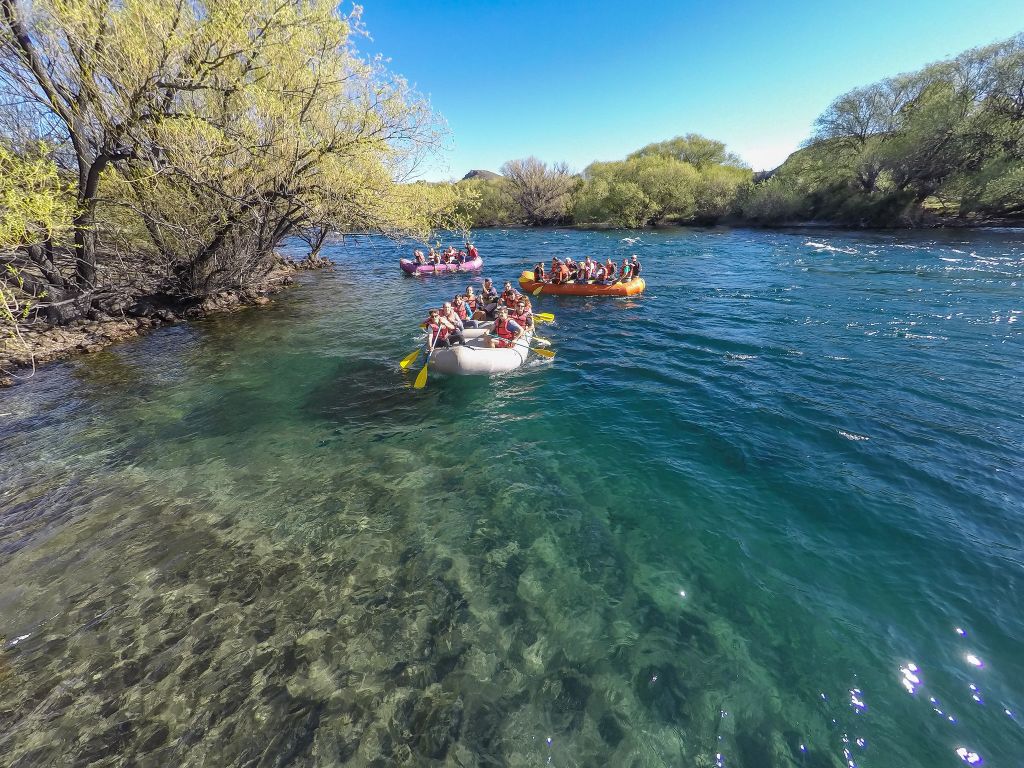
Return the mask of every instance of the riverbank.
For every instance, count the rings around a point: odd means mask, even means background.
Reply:
[[[258,285],[236,290],[223,291],[196,302],[184,302],[168,297],[144,296],[137,299],[120,317],[100,320],[76,320],[66,325],[56,326],[40,321],[19,328],[20,337],[5,338],[0,343],[0,387],[8,387],[29,379],[38,365],[65,359],[75,355],[96,353],[112,344],[136,337],[158,327],[269,304],[273,295],[292,285],[298,272],[330,268],[333,262],[323,257],[311,255],[299,261],[283,257]]]

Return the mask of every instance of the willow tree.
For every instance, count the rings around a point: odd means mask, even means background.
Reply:
[[[75,213],[66,182],[60,178],[56,167],[39,148],[32,154],[14,152],[0,143],[0,350],[12,339],[21,343],[18,324],[27,318],[35,303],[47,296],[46,286],[18,269],[16,255],[18,251],[31,252],[48,282],[61,280],[54,262],[52,248],[68,236]]]
[[[150,246],[167,268],[168,289],[195,295],[244,281],[284,237],[310,226],[419,231],[444,215],[454,204],[440,196],[403,185],[421,154],[437,140],[435,122],[428,105],[376,60],[366,61],[356,52],[352,38],[362,32],[358,14],[343,18],[329,0],[60,0],[1,0],[0,59],[3,86],[35,104],[41,119],[61,127],[73,165],[78,213],[72,225],[79,288],[94,288],[97,280],[96,234],[105,231],[97,212],[121,206],[137,218]]]
[[[579,181],[568,169],[566,163],[556,163],[550,166],[534,157],[507,161],[501,168],[507,187],[516,207],[521,210],[526,223],[533,225],[553,224],[563,221],[568,215],[573,193],[578,186]]]
[[[1024,34],[1007,40],[965,52],[952,59],[850,91],[838,97],[816,121],[816,132],[806,152],[815,155],[832,178],[812,183],[815,215],[892,224],[901,218],[911,222],[921,214],[926,199],[933,210],[945,208],[966,215],[1019,215],[1024,209]],[[795,168],[782,167],[789,177],[798,175]]]

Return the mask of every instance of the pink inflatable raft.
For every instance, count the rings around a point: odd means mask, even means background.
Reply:
[[[448,272],[465,272],[478,270],[482,268],[482,258],[478,255],[472,259],[468,259],[463,263],[442,263],[434,265],[430,263],[419,265],[412,259],[400,259],[400,267],[406,273],[411,275],[424,274],[422,275],[436,274]]]

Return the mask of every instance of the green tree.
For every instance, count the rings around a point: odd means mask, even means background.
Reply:
[[[457,195],[427,186],[403,184],[421,153],[435,144],[438,135],[429,106],[378,62],[360,59],[351,41],[362,32],[358,13],[341,18],[330,0],[223,0],[205,5],[166,0],[38,0],[30,5],[0,0],[0,85],[34,105],[40,119],[61,128],[73,176],[77,213],[72,227],[78,290],[97,289],[97,241],[108,229],[97,215],[122,208],[121,220],[134,217],[160,261],[169,289],[194,296],[258,278],[280,239],[302,230],[339,228],[419,234],[452,214]],[[101,200],[101,189],[108,179],[117,196]]]
[[[627,160],[653,156],[670,157],[699,169],[703,169],[714,165],[732,165],[738,167],[745,167],[742,161],[735,155],[727,151],[724,143],[694,133],[691,133],[665,141],[648,145],[627,156]]]
[[[496,178],[474,178],[457,182],[455,186],[463,191],[460,206],[460,213],[475,227],[489,227],[521,221],[525,220],[525,213],[518,204],[508,181],[502,177]]]

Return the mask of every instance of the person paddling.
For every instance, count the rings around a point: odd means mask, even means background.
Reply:
[[[628,258],[623,258],[620,268],[619,282],[623,282],[627,281],[630,277],[630,266]]]
[[[524,297],[520,297],[517,302],[515,308],[510,311],[509,316],[510,320],[515,322],[518,325],[526,329],[532,329],[534,325],[533,314]]]
[[[431,309],[425,324],[429,337],[432,341],[432,346],[436,348],[445,348],[457,344],[465,345],[465,339],[459,327],[450,319],[441,315],[439,309]]]
[[[484,341],[489,348],[506,348],[513,347],[518,340],[524,335],[525,331],[519,324],[509,318],[508,308],[500,307],[496,311],[494,326],[490,335],[484,337]]]

